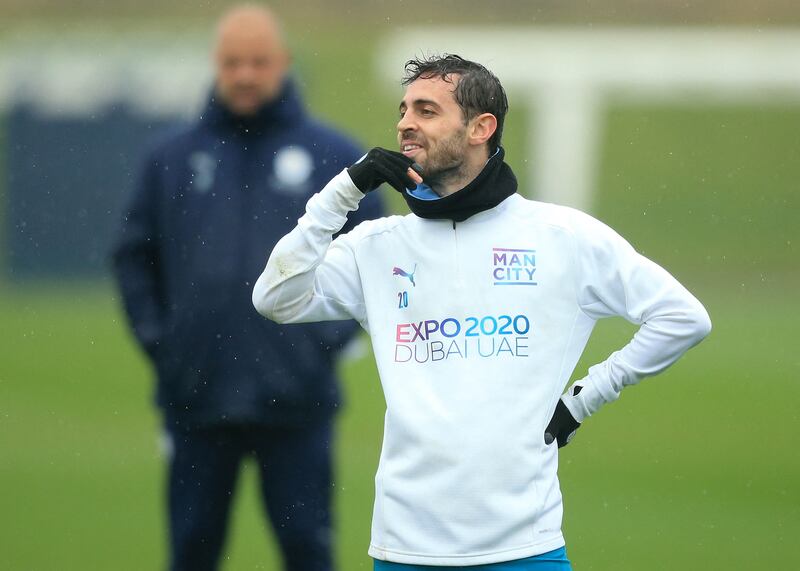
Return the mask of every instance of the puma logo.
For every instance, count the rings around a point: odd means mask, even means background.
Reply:
[[[415,264],[414,269],[410,274],[401,268],[397,267],[393,267],[393,275],[398,276],[407,277],[415,288],[415,282],[414,277],[417,268],[417,264]]]

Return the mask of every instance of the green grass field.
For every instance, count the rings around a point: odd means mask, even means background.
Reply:
[[[800,460],[793,447],[797,434],[797,358],[790,346],[798,304],[790,295],[714,293],[714,287],[698,287],[716,323],[712,336],[666,374],[627,391],[621,400],[587,422],[572,445],[562,451],[561,475],[566,507],[565,528],[575,569],[727,569],[792,568],[800,563],[794,540],[800,529]],[[131,344],[109,290],[4,291],[2,304],[3,326],[0,341],[4,350],[0,380],[0,508],[3,543],[0,558],[1,569],[155,569],[164,558],[164,533],[161,511],[162,470],[157,443],[159,423],[149,404],[149,370]],[[339,530],[337,547],[342,569],[366,569],[373,475],[381,438],[383,401],[370,358],[344,366],[349,405],[341,418],[338,460],[337,498]],[[248,470],[237,502],[226,569],[275,569],[274,550],[264,526],[255,490],[255,473]],[[601,324],[581,367],[602,357],[632,332],[628,324],[611,322]]]
[[[665,374],[631,389],[586,424],[561,456],[561,477],[565,500],[565,531],[575,570],[800,569],[800,458],[794,445],[800,432],[796,317],[800,315],[797,214],[800,203],[800,107],[625,107],[609,111],[595,213],[623,233],[638,248],[667,267],[705,302],[716,326],[710,337]],[[150,404],[150,369],[132,343],[110,284],[6,284],[0,288],[0,570],[158,569],[165,557],[162,491],[163,469],[158,445],[159,419]],[[372,568],[367,554],[374,475],[382,434],[383,399],[370,356],[343,366],[348,404],[341,417],[337,456],[337,555],[343,571]],[[391,140],[396,102],[373,86],[359,92],[325,62],[348,55],[334,43],[324,61],[309,48],[297,63],[313,79],[306,86],[313,108],[373,144]],[[247,468],[231,527],[225,570],[278,569],[275,549],[259,509],[254,471]],[[575,376],[625,342],[633,330],[623,321],[601,322]],[[521,166],[524,117],[516,110],[510,115],[506,141],[512,166]],[[352,78],[369,76],[369,61],[355,60]],[[323,93],[315,87],[333,81],[334,88]]]

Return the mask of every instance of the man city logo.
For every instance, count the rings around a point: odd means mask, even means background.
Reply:
[[[414,277],[417,268],[417,264],[414,265],[414,269],[410,274],[401,268],[397,267],[393,267],[393,275],[396,276],[406,277],[410,280],[411,284],[415,287],[415,282]]]
[[[494,285],[537,285],[533,278],[536,271],[536,250],[501,248],[492,248],[492,256],[492,275]]]

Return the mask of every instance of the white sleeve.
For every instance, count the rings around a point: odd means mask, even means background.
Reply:
[[[636,384],[645,377],[659,373],[675,362],[689,349],[701,341],[711,330],[710,318],[701,303],[667,271],[638,253],[619,235],[601,222],[587,216],[577,231],[576,253],[578,266],[578,303],[585,314],[594,319],[612,316],[620,316],[641,326],[629,343],[602,362],[591,367],[586,377],[574,383],[562,399],[576,420],[581,422],[604,404],[616,400],[625,386]]]
[[[345,225],[348,212],[356,210],[364,195],[353,183],[345,169],[307,202],[305,214],[298,220],[298,225],[278,242],[270,254],[266,267],[254,286],[252,302],[260,314],[279,323],[294,323],[346,319],[353,318],[362,323],[366,319],[363,294],[357,265],[349,236],[344,234],[332,242],[332,236]]]

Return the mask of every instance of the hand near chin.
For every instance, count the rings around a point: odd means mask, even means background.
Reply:
[[[422,167],[401,153],[378,147],[375,147],[347,170],[354,184],[364,193],[374,190],[382,184],[387,183],[397,190],[403,192],[407,189],[412,189],[422,182]]]

